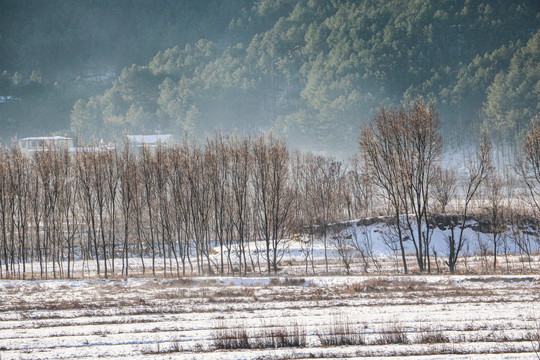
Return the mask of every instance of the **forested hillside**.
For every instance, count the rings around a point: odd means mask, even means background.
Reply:
[[[21,99],[0,103],[0,123],[10,136],[36,131],[32,124],[47,124],[46,131],[68,132],[81,138],[106,137],[125,132],[171,132],[181,139],[184,135],[202,137],[218,129],[229,131],[272,129],[293,144],[311,148],[346,150],[356,146],[359,129],[373,118],[380,105],[395,105],[421,96],[434,102],[442,119],[443,134],[452,142],[474,139],[483,125],[500,139],[514,139],[540,111],[540,3],[534,0],[504,1],[481,0],[353,1],[339,0],[181,1],[150,2],[125,0],[117,2],[84,1],[80,2],[8,2],[12,7],[1,15],[0,67],[3,71],[0,88],[2,93]],[[87,81],[80,75],[96,67],[102,70],[101,76],[115,81]],[[54,22],[58,28],[52,30],[47,26]],[[23,32],[13,31],[18,24]],[[65,74],[80,74],[70,79]]]
[[[55,132],[65,134],[70,132],[70,114],[75,102],[103,92],[112,85],[112,80],[119,75],[123,67],[147,63],[160,50],[178,45],[183,47],[202,38],[206,38],[216,42],[224,41],[224,35],[232,18],[238,17],[244,7],[250,8],[253,0],[184,0],[180,1],[172,0],[147,1],[143,0],[79,0],[75,1],[55,0],[0,0],[0,96],[12,96],[12,100],[0,99],[0,137],[4,143],[14,137],[45,135]]]

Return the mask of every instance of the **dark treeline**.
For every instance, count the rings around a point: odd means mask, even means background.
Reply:
[[[404,242],[412,244],[418,270],[430,273],[433,254],[430,230],[442,214],[451,232],[445,253],[449,270],[453,273],[458,260],[465,250],[467,221],[473,211],[488,224],[485,232],[492,234],[493,268],[497,266],[497,254],[509,225],[518,228],[538,215],[540,136],[538,120],[534,120],[523,144],[523,151],[510,175],[501,173],[492,166],[490,141],[485,136],[476,155],[464,162],[459,174],[455,168],[442,166],[442,144],[438,114],[420,99],[407,108],[380,109],[373,125],[363,129],[360,139],[360,153],[348,161],[310,153],[290,152],[283,142],[269,135],[255,137],[214,135],[202,145],[195,142],[135,150],[128,144],[110,149],[95,147],[82,148],[75,153],[57,149],[44,149],[28,156],[16,145],[0,152],[0,275],[4,277],[35,278],[72,277],[74,260],[95,264],[98,277],[130,276],[130,264],[156,276],[156,268],[166,276],[182,276],[190,274],[237,274],[278,272],[285,247],[284,242],[297,235],[303,235],[303,252],[306,258],[306,272],[313,263],[314,238],[322,239],[325,253],[325,268],[328,272],[328,248],[336,249],[348,273],[354,249],[367,263],[373,254],[367,240],[356,236],[329,237],[331,224],[374,215],[386,215],[393,219],[388,241],[401,255],[404,273],[408,271]],[[531,238],[515,236],[513,242],[531,258]],[[517,183],[509,180],[517,174],[526,193],[515,206]],[[483,194],[481,203],[473,204],[481,190]],[[151,259],[150,269],[145,267],[144,259]]]
[[[540,59],[540,3],[535,0],[506,1],[502,0],[382,1],[318,0],[154,1],[129,0],[113,1],[21,1],[6,0],[0,18],[0,96],[14,96],[20,100],[0,102],[0,121],[4,138],[32,136],[38,123],[43,132],[69,133],[82,138],[118,136],[123,133],[153,133],[158,130],[202,140],[217,128],[225,132],[272,129],[290,145],[310,149],[315,147],[351,154],[359,129],[374,117],[380,105],[391,106],[409,102],[420,95],[435,102],[442,119],[442,135],[450,142],[463,143],[476,138],[480,128],[486,128],[501,141],[519,139],[539,109],[538,79]]]
[[[23,2],[15,0],[1,0],[0,31],[2,38],[0,45],[0,63],[2,69],[12,73],[16,72],[29,73],[38,69],[46,79],[55,79],[58,74],[77,74],[82,76],[100,69],[111,69],[116,70],[134,63],[144,63],[151,59],[159,50],[178,45],[193,43],[203,38],[215,41],[222,39],[231,19],[239,16],[243,8],[252,6],[253,0],[233,0],[225,2],[217,0],[200,1],[196,0],[184,0],[180,1],[168,0],[153,1],[139,0],[84,0],[73,2],[58,0],[41,1],[37,0],[28,0]]]

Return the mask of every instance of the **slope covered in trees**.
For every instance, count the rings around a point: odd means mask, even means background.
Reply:
[[[97,0],[65,1],[61,0],[39,1],[0,0],[0,96],[10,96],[18,100],[0,102],[0,126],[4,130],[0,135],[3,141],[9,141],[13,136],[44,135],[53,132],[66,133],[70,126],[70,113],[76,101],[105,91],[123,67],[148,62],[161,49],[194,42],[203,37],[217,42],[226,40],[223,35],[232,18],[239,16],[241,9],[251,4],[252,0],[210,1],[187,0],[170,1],[119,0],[115,1]]]
[[[84,137],[109,135],[125,131],[138,132],[171,131],[180,138],[186,134],[201,137],[214,130],[273,129],[294,144],[344,150],[354,147],[360,128],[374,116],[380,105],[393,105],[410,101],[420,95],[433,100],[440,111],[444,134],[465,141],[464,133],[475,137],[483,124],[503,138],[514,138],[539,110],[539,44],[540,4],[534,0],[506,1],[466,0],[418,1],[274,0],[218,2],[195,6],[188,2],[165,3],[159,10],[149,5],[137,28],[131,22],[136,13],[129,5],[142,5],[128,0],[123,3],[119,40],[127,42],[125,47],[114,46],[111,55],[123,69],[109,88],[73,100],[69,123],[63,122],[62,127]],[[195,28],[193,18],[199,17],[208,26]]]

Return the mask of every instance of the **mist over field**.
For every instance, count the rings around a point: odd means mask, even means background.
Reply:
[[[184,137],[203,139],[217,131],[247,133],[271,131],[296,148],[347,154],[356,151],[359,130],[372,121],[380,106],[394,107],[421,97],[434,104],[442,120],[441,129],[445,142],[454,145],[479,140],[480,128],[486,128],[497,141],[512,141],[520,137],[539,110],[540,4],[535,0],[505,1],[376,1],[314,0],[152,1],[130,0],[34,1],[1,0],[0,20],[0,137],[5,145],[15,137],[66,135],[85,142],[93,138],[109,141],[130,134],[171,133],[180,142]]]

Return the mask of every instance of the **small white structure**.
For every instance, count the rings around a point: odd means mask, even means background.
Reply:
[[[49,137],[29,137],[18,140],[22,150],[30,153],[31,152],[40,151],[50,149],[73,149],[73,139],[71,138],[59,136],[53,136]]]
[[[127,135],[127,139],[131,145],[137,148],[147,147],[153,149],[159,144],[166,145],[170,144],[173,138],[171,134],[162,134],[158,135]]]

